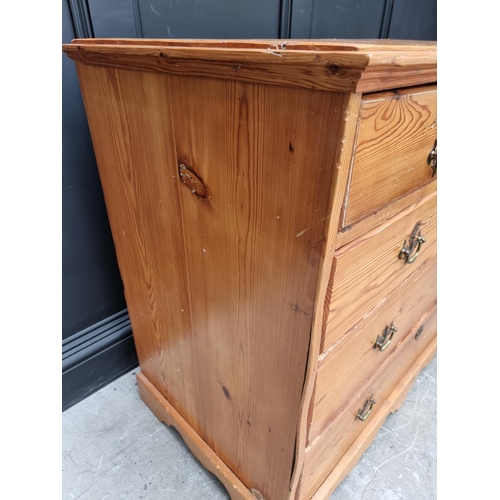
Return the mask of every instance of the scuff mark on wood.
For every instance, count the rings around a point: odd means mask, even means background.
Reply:
[[[231,396],[231,395],[228,389],[226,388],[228,387],[223,386],[222,389],[226,398],[230,400],[232,399]]]
[[[290,306],[293,311],[300,313],[306,316],[310,316],[310,313],[308,313],[302,309],[296,304],[290,304],[286,302],[285,303]]]
[[[327,216],[311,226],[305,229],[297,234],[296,233],[296,237],[300,237],[301,236],[309,230],[322,222],[330,217],[330,215]]]
[[[255,488],[251,488],[250,493],[258,500],[265,500],[264,496],[257,490]]]
[[[282,54],[278,52],[274,51],[269,48],[268,50],[267,48],[267,53],[280,57],[282,57]]]
[[[326,241],[323,235],[318,239],[318,240],[313,246],[313,248],[315,248],[319,245],[323,243],[325,241]]]

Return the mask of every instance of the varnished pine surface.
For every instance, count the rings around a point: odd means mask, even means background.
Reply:
[[[305,450],[308,431],[308,423],[310,403],[313,396],[318,365],[318,355],[322,338],[324,316],[327,312],[326,305],[324,298],[328,287],[332,262],[336,246],[338,222],[349,171],[350,160],[358,114],[361,94],[345,94],[344,99],[342,124],[339,130],[340,144],[336,152],[335,165],[331,186],[331,207],[329,211],[332,215],[328,220],[328,227],[327,238],[321,263],[317,289],[313,320],[308,355],[307,368],[302,396],[297,433],[294,469],[291,481],[290,498],[294,498],[301,474],[305,456]]]
[[[219,41],[179,40],[171,41],[151,39],[132,40],[122,39],[78,39],[63,46],[63,50],[73,59],[87,64],[107,66],[153,72],[163,72],[180,75],[192,75],[216,78],[338,91],[365,92],[428,83],[436,80],[436,44],[431,42],[418,44],[360,42],[340,41],[328,42],[271,40],[267,41]]]
[[[218,456],[250,488],[267,498],[280,499],[288,496],[319,270],[330,216],[331,184],[337,149],[331,145],[344,118],[344,95],[230,81],[170,75],[77,64],[81,83],[141,366],[143,373]],[[179,165],[186,166],[181,177]]]
[[[362,218],[433,179],[432,170],[427,163],[427,158],[437,136],[437,91],[435,85],[426,87],[406,89],[392,92],[385,92],[367,95],[362,100],[359,127],[355,148],[354,159],[344,213],[343,227],[350,225]]]
[[[400,338],[404,338],[417,322],[433,305],[437,301],[436,280],[436,259],[431,259],[422,265],[408,278],[379,303],[368,315],[364,317],[330,348],[328,352],[321,355],[310,425],[310,441],[314,440],[330,422],[348,398],[364,384],[383,361],[394,352]],[[383,351],[373,348],[378,336],[382,334],[386,326],[390,326],[392,322],[398,328],[388,348]]]
[[[165,423],[169,426],[173,426],[179,433],[191,451],[203,465],[207,469],[219,479],[226,488],[232,500],[255,500],[255,498],[240,480],[200,437],[189,425],[176,410],[141,372],[137,376],[137,384],[141,398],[159,420]]]
[[[345,51],[365,52],[398,50],[402,52],[415,52],[428,55],[436,53],[436,42],[432,41],[401,40],[385,39],[242,39],[238,40],[198,39],[145,39],[101,38],[86,38],[72,40],[73,44],[102,45],[128,45],[132,46],[149,45],[184,47],[265,49],[271,46],[291,50]]]
[[[415,325],[413,329],[399,342],[396,351],[384,361],[373,376],[358,392],[353,394],[331,425],[307,447],[299,495],[300,500],[310,499],[319,487],[338,463],[342,457],[350,448],[357,437],[369,423],[372,418],[376,418],[384,402],[409,370],[435,338],[436,330],[436,308],[435,304]],[[358,412],[370,396],[374,396],[377,402],[374,406],[371,414],[365,422],[355,418]],[[424,333],[415,341],[415,335],[418,328],[424,325]]]
[[[333,263],[330,285],[326,295],[326,300],[329,305],[329,312],[326,318],[324,340],[321,349],[321,353],[326,350],[356,322],[353,318],[360,318],[364,316],[400,283],[410,275],[420,263],[434,256],[436,252],[436,195],[419,207],[401,217],[396,216],[386,225],[382,225],[366,233],[336,252]],[[401,249],[410,236],[417,222],[421,224],[422,235],[427,239],[422,246],[416,261],[412,264],[406,264],[398,257]]]
[[[313,394],[323,327],[323,305],[334,251],[344,244],[334,260],[335,267],[347,248],[371,236],[403,217],[397,209],[410,212],[422,206],[421,190],[393,201],[352,225],[353,233],[338,231],[361,94],[357,93],[435,82],[436,76],[436,47],[434,43],[323,40],[313,41],[105,40],[77,40],[63,48],[77,62],[127,298],[143,372],[191,430],[183,439],[203,454],[208,449],[235,477],[257,497],[273,499],[294,498],[301,481],[300,495],[328,473],[324,467],[305,467],[309,404]],[[399,283],[398,279],[371,297],[377,301]]]
[[[393,217],[410,212],[420,206],[433,196],[435,196],[437,189],[437,177],[434,181],[429,182],[409,193],[392,201],[383,207],[376,210],[368,216],[350,225],[339,231],[336,240],[336,248],[340,248],[365,233],[379,225],[387,224]]]
[[[363,430],[342,457],[335,467],[312,497],[311,500],[324,500],[328,499],[333,491],[350,472],[359,460],[361,456],[367,449],[377,434],[384,423],[388,415],[396,411],[400,408],[420,371],[428,365],[435,355],[437,351],[437,339],[435,335],[424,351],[406,373],[386,400],[382,403],[377,413],[370,418]]]

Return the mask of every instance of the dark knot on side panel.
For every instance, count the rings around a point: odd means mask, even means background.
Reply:
[[[200,199],[208,203],[209,201],[209,196],[208,191],[203,182],[200,176],[195,172],[193,168],[187,165],[181,163],[178,167],[180,179],[191,191],[195,195]]]

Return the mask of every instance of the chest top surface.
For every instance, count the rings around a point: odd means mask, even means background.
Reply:
[[[437,78],[437,42],[423,42],[396,40],[174,40],[148,39],[77,39],[62,47],[68,56],[75,60],[91,64],[183,75],[192,75],[235,80],[257,82],[324,90],[337,91],[366,92],[435,82]]]

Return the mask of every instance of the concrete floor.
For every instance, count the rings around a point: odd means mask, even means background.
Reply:
[[[134,370],[63,413],[63,500],[167,499],[184,500],[230,499],[221,483],[196,460],[175,430],[159,422],[139,399]],[[401,409],[389,416],[381,430],[356,467],[331,495],[330,500],[432,500],[436,500],[436,434],[436,380],[437,362],[436,358],[420,374]]]

